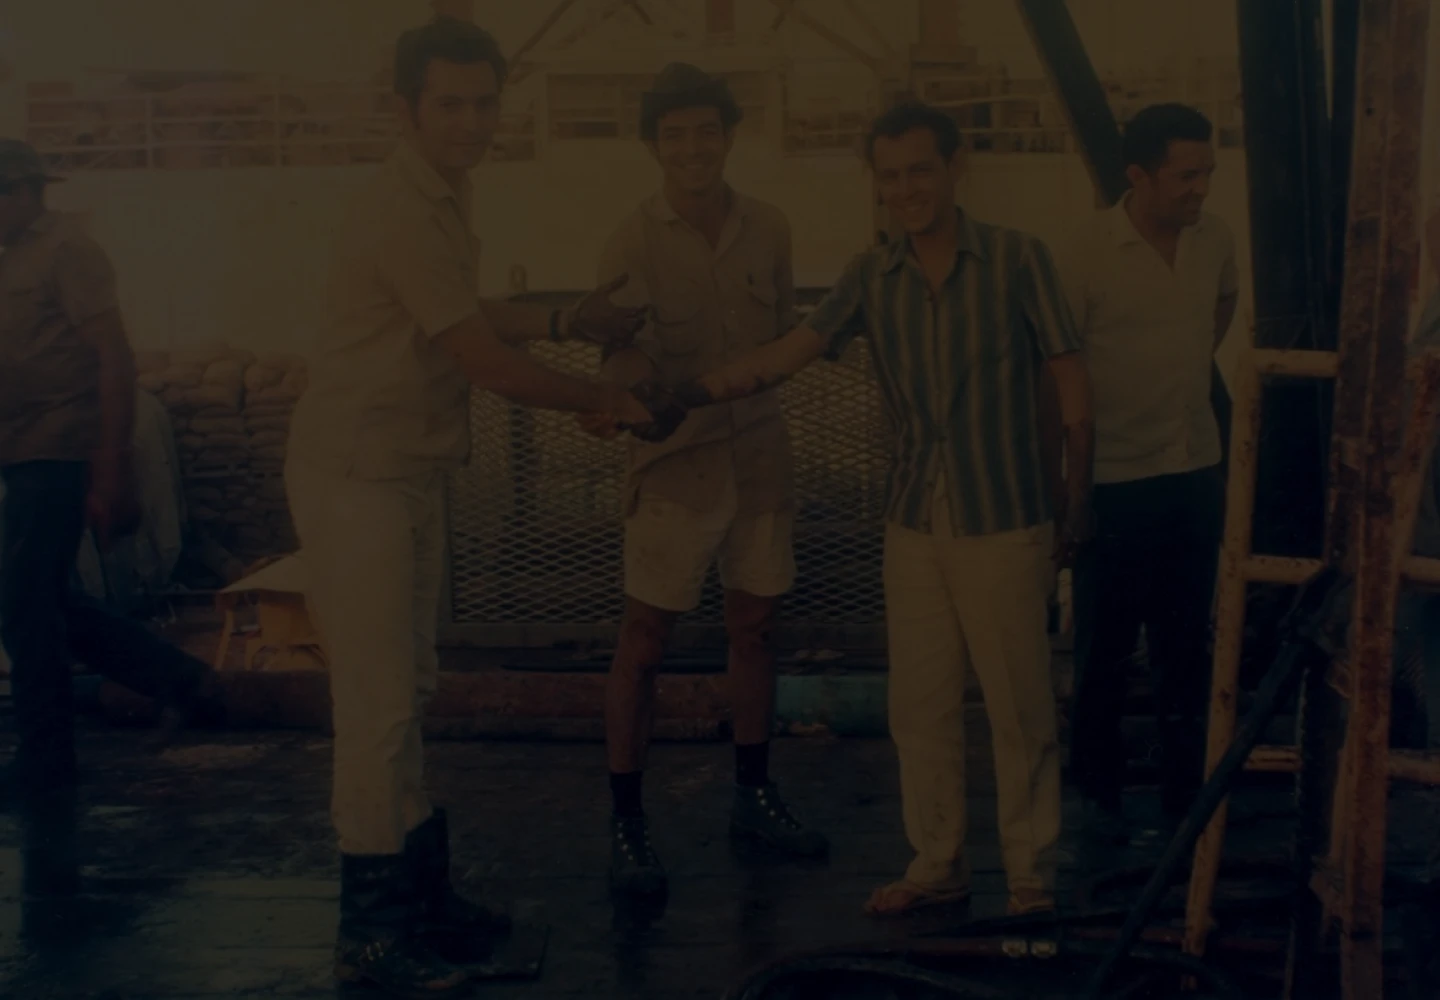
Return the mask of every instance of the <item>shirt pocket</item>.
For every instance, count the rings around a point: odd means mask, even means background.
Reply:
[[[688,356],[696,353],[704,347],[703,301],[698,288],[688,284],[663,290],[657,290],[653,297],[655,341],[660,350],[669,355]]]

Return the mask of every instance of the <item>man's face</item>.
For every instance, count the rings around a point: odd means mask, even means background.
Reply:
[[[1202,208],[1209,194],[1211,180],[1216,168],[1215,152],[1211,142],[1175,141],[1170,143],[1166,160],[1153,173],[1132,165],[1128,172],[1143,211],[1157,222],[1182,227],[1194,225],[1199,222]]]
[[[677,110],[662,115],[657,125],[656,140],[650,144],[652,152],[661,168],[666,186],[682,193],[697,195],[712,193],[723,185],[725,167],[733,142],[733,135],[725,129],[719,108],[702,106]]]
[[[405,104],[403,114],[412,139],[427,160],[441,170],[468,171],[479,164],[491,147],[500,119],[500,90],[494,68],[487,62],[465,64],[436,59],[427,66],[425,87],[416,106]]]
[[[878,136],[873,145],[872,159],[880,200],[889,211],[893,220],[909,235],[932,232],[943,224],[946,215],[955,212],[955,193],[958,171],[958,157],[947,162],[937,147],[935,134],[929,128],[916,128],[897,137]]]

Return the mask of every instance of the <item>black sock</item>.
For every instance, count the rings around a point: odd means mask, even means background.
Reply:
[[[751,788],[765,786],[768,782],[768,754],[770,745],[768,741],[751,745],[735,744],[736,764],[736,781],[738,785]]]
[[[642,770],[628,773],[610,773],[610,783],[615,815],[626,818],[635,818],[643,815],[642,800]]]

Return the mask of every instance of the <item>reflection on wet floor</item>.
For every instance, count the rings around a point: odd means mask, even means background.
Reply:
[[[434,797],[450,809],[457,873],[468,889],[513,902],[549,925],[549,940],[519,945],[510,974],[524,977],[524,959],[545,948],[540,977],[485,985],[486,997],[719,997],[747,971],[793,952],[846,943],[895,944],[967,920],[999,916],[1005,903],[988,760],[972,754],[972,859],[976,893],[970,905],[880,924],[861,913],[870,890],[901,873],[909,855],[901,833],[893,749],[886,741],[793,741],[777,745],[774,765],[788,797],[835,842],[829,863],[792,864],[730,843],[727,831],[731,790],[728,747],[713,744],[657,746],[647,802],[657,849],[671,874],[670,896],[660,908],[615,907],[606,883],[608,802],[602,756],[595,745],[440,743],[429,750]],[[0,996],[34,998],[333,997],[328,958],[335,926],[338,867],[327,817],[328,743],[297,736],[231,737],[159,756],[145,754],[132,733],[87,734],[82,743],[89,779],[81,793],[76,856],[82,865],[79,895],[26,897],[22,890],[22,825],[13,813],[0,821]],[[1142,794],[1130,805],[1151,834],[1126,852],[1094,853],[1070,836],[1062,853],[1061,900],[1068,903],[1085,871],[1134,865],[1159,853],[1165,835]],[[1285,823],[1261,819],[1243,837],[1270,857],[1283,856]],[[1256,801],[1284,816],[1285,798],[1262,795]]]

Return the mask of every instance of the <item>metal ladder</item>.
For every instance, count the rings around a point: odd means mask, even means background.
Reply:
[[[1300,1000],[1312,989],[1322,937],[1338,923],[1341,993],[1348,1000],[1383,996],[1383,909],[1387,794],[1392,779],[1440,785],[1440,756],[1389,749],[1393,625],[1401,584],[1440,588],[1440,561],[1410,557],[1421,487],[1440,409],[1440,354],[1406,367],[1411,278],[1419,265],[1421,143],[1431,0],[1362,0],[1355,139],[1339,344],[1337,352],[1250,350],[1236,388],[1225,536],[1221,559],[1206,773],[1212,772],[1234,737],[1247,584],[1301,584],[1318,574],[1323,561],[1265,556],[1251,551],[1262,394],[1266,378],[1336,379],[1325,563],[1342,567],[1353,583],[1354,607],[1346,655],[1325,676],[1307,679],[1299,748],[1259,748],[1250,756],[1250,769],[1298,773],[1302,819],[1296,847],[1314,895],[1299,908],[1293,929],[1285,995]],[[1212,908],[1225,837],[1226,806],[1222,803],[1196,846],[1187,906],[1185,948],[1192,955],[1203,954],[1212,923]],[[1407,381],[1415,390],[1410,414],[1404,414]]]

